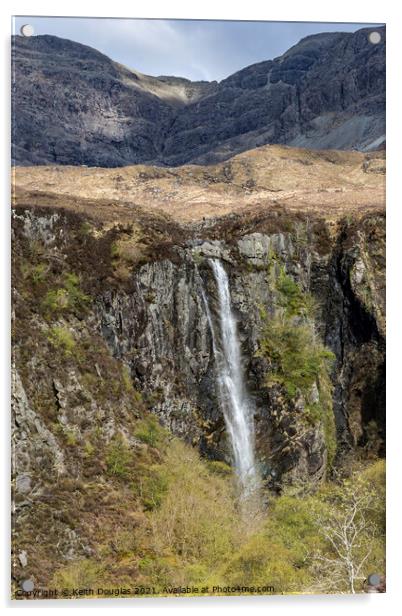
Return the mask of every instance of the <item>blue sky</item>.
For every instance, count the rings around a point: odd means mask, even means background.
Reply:
[[[196,80],[220,80],[240,69],[253,63],[274,58],[280,55],[302,38],[310,34],[335,31],[352,32],[362,27],[371,26],[375,28],[375,24],[292,22],[250,22],[216,21],[120,19],[33,17],[15,17],[14,30],[18,35],[21,25],[28,23],[34,26],[35,34],[50,34],[80,42],[97,49],[116,61],[150,75],[174,75]]]

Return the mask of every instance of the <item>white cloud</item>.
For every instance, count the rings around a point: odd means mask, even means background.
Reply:
[[[345,30],[352,31],[364,26],[356,24],[328,24],[312,23],[199,21],[171,20],[62,18],[29,18],[35,29],[36,34],[51,34],[77,41],[95,48],[117,61],[141,72],[152,75],[174,75],[187,77],[196,80],[221,80],[236,71],[255,62],[271,59],[281,54],[303,37],[309,34],[325,31]],[[16,19],[17,29],[26,22],[26,17]]]

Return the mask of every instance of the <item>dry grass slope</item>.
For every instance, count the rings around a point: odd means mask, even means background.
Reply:
[[[108,216],[111,209],[117,217],[132,220],[139,207],[157,216],[168,217],[177,222],[189,224],[237,213],[259,214],[279,207],[291,211],[319,214],[331,219],[356,211],[360,212],[384,207],[385,183],[385,152],[364,153],[337,151],[314,151],[275,145],[261,147],[238,155],[223,163],[207,166],[188,165],[169,168],[139,165],[114,169],[62,166],[18,167],[14,169],[15,196],[18,200],[42,196],[73,199],[78,206],[86,199],[102,210],[101,217]]]

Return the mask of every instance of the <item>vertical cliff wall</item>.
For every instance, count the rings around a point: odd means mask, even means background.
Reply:
[[[375,213],[326,225],[322,220],[287,219],[285,226],[270,216],[250,222],[247,231],[237,229],[232,220],[185,230],[182,234],[169,232],[169,242],[155,243],[151,256],[123,268],[121,245],[135,242],[135,233],[124,227],[105,227],[75,215],[47,211],[40,214],[28,208],[15,211],[17,312],[23,323],[30,320],[50,343],[62,335],[65,327],[93,335],[123,367],[136,391],[140,392],[148,407],[168,429],[200,449],[205,456],[230,463],[230,446],[217,396],[215,362],[202,289],[207,292],[213,314],[217,309],[217,291],[209,260],[219,259],[228,275],[233,308],[237,319],[247,384],[255,404],[256,454],[264,481],[273,488],[286,481],[302,480],[316,481],[323,477],[335,454],[357,446],[383,448],[384,424],[384,216]],[[37,394],[38,369],[47,386],[47,405],[55,405],[66,428],[79,431],[78,416],[92,415],[98,403],[94,392],[89,394],[82,378],[87,369],[73,352],[69,360],[75,364],[66,375],[54,378],[51,368],[32,356],[30,360],[41,364],[29,370],[25,354],[35,355],[29,337],[16,345],[15,362],[22,375],[15,390],[20,408],[32,407],[32,412],[43,413]],[[283,371],[283,362],[292,363],[289,347],[278,346],[281,339],[295,335],[301,353],[311,344],[318,350],[293,372],[290,380]],[[58,438],[51,425],[46,428],[50,433],[44,440],[62,465],[62,452],[58,453]],[[116,404],[121,415],[124,404],[117,393],[109,409],[111,426],[115,423]],[[31,250],[35,250],[38,270],[31,274],[26,259]],[[324,372],[324,353],[319,346],[335,355]],[[72,408],[65,391],[80,399]],[[22,324],[16,319],[15,328],[21,334]],[[58,345],[69,345],[68,337]],[[92,348],[95,364],[97,348]],[[101,371],[106,383],[108,374]]]

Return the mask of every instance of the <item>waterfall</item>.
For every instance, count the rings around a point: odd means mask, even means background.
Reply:
[[[236,471],[239,480],[242,497],[248,498],[257,491],[259,483],[254,454],[254,435],[253,414],[254,408],[245,386],[240,347],[237,331],[237,324],[232,311],[228,277],[225,270],[219,260],[211,259],[210,263],[217,286],[219,305],[219,339],[216,334],[209,305],[203,289],[202,292],[208,320],[211,331],[216,368],[219,400],[223,413],[232,448],[233,457]]]

